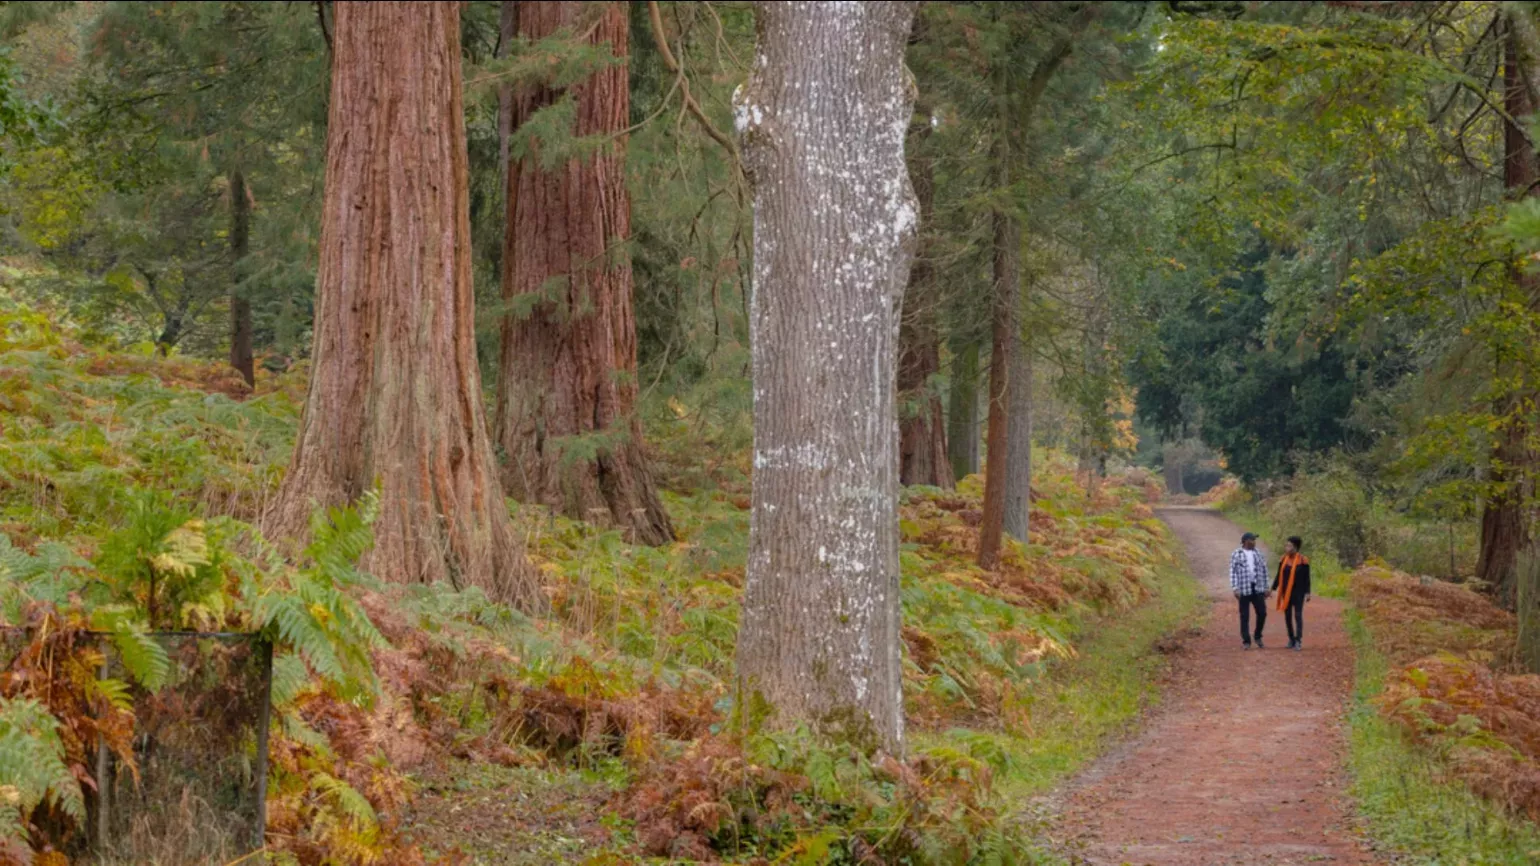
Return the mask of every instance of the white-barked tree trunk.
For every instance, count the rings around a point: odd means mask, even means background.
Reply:
[[[904,141],[912,110],[914,87],[903,62],[916,2],[767,2],[758,4],[758,52],[750,80],[734,97],[745,164],[753,183],[754,249],[751,325],[755,444],[750,546],[738,649],[741,711],[782,727],[804,722],[823,734],[897,754],[903,742],[897,500],[899,485],[896,373],[901,304],[916,239],[918,211],[904,161]]]

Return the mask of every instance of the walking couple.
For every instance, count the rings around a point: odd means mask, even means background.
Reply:
[[[1309,561],[1301,553],[1302,541],[1298,536],[1288,537],[1285,555],[1270,583],[1268,570],[1262,553],[1256,549],[1257,535],[1247,531],[1241,538],[1241,547],[1232,554],[1230,565],[1230,585],[1239,603],[1240,627],[1243,649],[1263,648],[1263,631],[1267,610],[1267,600],[1277,593],[1277,609],[1284,613],[1289,639],[1289,649],[1302,649],[1303,625],[1303,608],[1311,593]],[[1255,632],[1250,629],[1250,615],[1254,609],[1256,617]]]

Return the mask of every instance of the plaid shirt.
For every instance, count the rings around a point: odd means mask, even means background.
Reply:
[[[1230,565],[1230,584],[1233,592],[1242,595],[1248,595],[1268,592],[1269,580],[1265,561],[1260,551],[1238,548],[1232,555]]]

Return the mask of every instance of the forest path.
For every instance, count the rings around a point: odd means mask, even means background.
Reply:
[[[1342,624],[1342,604],[1317,597],[1306,606],[1304,651],[1289,652],[1283,618],[1269,602],[1264,651],[1242,651],[1237,606],[1228,584],[1228,561],[1243,531],[1214,510],[1174,506],[1158,512],[1185,545],[1189,566],[1214,603],[1207,626],[1177,654],[1164,700],[1135,737],[1084,773],[1066,795],[1060,828],[1083,862],[1100,866],[1235,866],[1301,864],[1367,864],[1377,862],[1362,850],[1350,827],[1343,792],[1344,713],[1352,685],[1353,653]]]

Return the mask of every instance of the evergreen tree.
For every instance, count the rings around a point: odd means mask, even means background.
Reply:
[[[384,580],[479,586],[496,598],[535,610],[543,597],[516,538],[498,485],[475,351],[468,213],[468,173],[462,102],[459,6],[455,4],[361,2],[337,4],[313,370],[296,449],[268,525],[277,536],[299,536],[315,508],[352,502],[379,484],[381,505],[367,567]]]
[[[578,80],[520,84],[514,90],[512,124],[518,138],[517,155],[508,161],[507,216],[502,285],[505,303],[496,417],[497,439],[507,457],[503,472],[508,492],[521,501],[543,503],[576,519],[602,517],[642,543],[660,544],[673,540],[673,530],[649,472],[637,407],[637,356],[630,244],[631,202],[626,183],[624,135],[630,124],[628,68],[629,19],[622,3],[588,4],[559,0],[521,3],[517,16],[518,35],[531,43],[563,33],[578,33],[600,52],[598,70]]]

